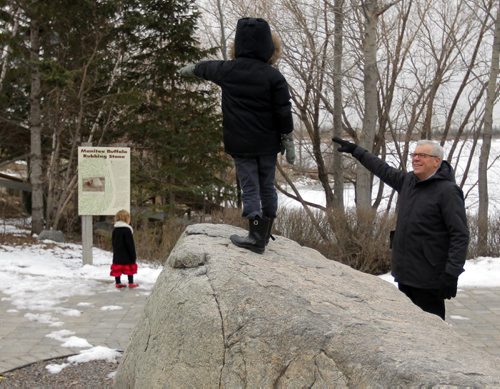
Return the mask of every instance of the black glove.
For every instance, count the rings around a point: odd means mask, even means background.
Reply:
[[[441,288],[440,293],[441,291],[441,297],[444,299],[451,299],[452,297],[456,297],[457,292],[457,288],[458,278],[448,273],[444,272],[440,275]]]
[[[348,141],[343,140],[337,137],[334,137],[332,138],[333,142],[340,144],[340,146],[337,150],[340,152],[343,152],[352,154],[356,148],[358,146],[357,145]]]

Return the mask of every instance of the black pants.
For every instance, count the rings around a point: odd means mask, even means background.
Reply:
[[[403,292],[414,304],[420,307],[423,311],[431,313],[437,315],[445,321],[445,303],[443,298],[441,298],[440,294],[438,289],[425,289],[417,288],[399,283],[398,286],[399,290]]]
[[[272,218],[276,218],[277,207],[278,203],[276,190],[274,184],[277,155],[270,155],[266,156],[260,156],[249,158],[234,157],[237,177],[240,183],[242,191],[243,212],[242,216],[251,219],[264,216]]]

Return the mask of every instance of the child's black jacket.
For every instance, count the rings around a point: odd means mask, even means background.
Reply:
[[[136,252],[132,232],[129,227],[115,227],[112,232],[113,261],[113,264],[122,264],[120,265],[132,264],[136,262]]]
[[[214,82],[222,88],[222,103],[225,151],[229,154],[238,157],[250,157],[277,154],[280,150],[280,142],[281,134],[292,132],[293,126],[290,98],[287,82],[279,70],[267,63],[272,53],[272,39],[269,27],[266,22],[260,19],[243,19],[238,25],[237,29],[235,48],[237,58],[229,61],[203,61],[197,64],[194,72],[196,76]],[[252,33],[257,39],[251,39]]]

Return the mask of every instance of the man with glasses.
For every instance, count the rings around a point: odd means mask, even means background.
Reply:
[[[427,140],[419,141],[411,155],[413,171],[408,173],[390,166],[384,161],[353,143],[334,137],[333,141],[340,145],[338,151],[352,154],[361,164],[388,185],[396,190],[399,195],[397,209],[398,214],[396,227],[392,241],[392,273],[400,290],[410,298],[412,302],[427,312],[435,314],[445,319],[445,300],[456,296],[458,277],[464,270],[469,238],[463,193],[455,182],[453,169],[448,162],[443,160],[444,150],[438,143]]]

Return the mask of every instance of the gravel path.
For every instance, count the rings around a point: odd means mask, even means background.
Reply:
[[[65,357],[51,360],[37,362],[29,365],[3,374],[0,378],[0,388],[26,388],[47,389],[62,388],[81,389],[79,388],[91,389],[112,388],[113,381],[112,378],[118,367],[118,363],[112,363],[102,360],[87,362],[69,366],[65,368],[60,372],[56,374],[51,374],[45,367],[50,364],[61,364],[67,362]]]

